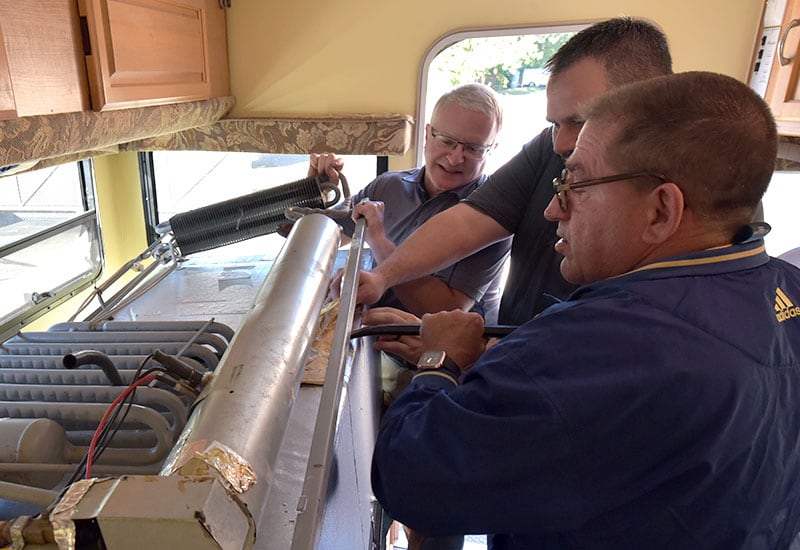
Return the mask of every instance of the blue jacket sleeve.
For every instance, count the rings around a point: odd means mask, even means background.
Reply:
[[[478,373],[474,368],[465,378],[465,384],[457,388],[442,377],[417,377],[386,412],[382,421],[373,458],[372,480],[374,493],[385,509],[404,524],[431,536],[454,534],[503,532],[523,523],[544,528],[550,520],[550,512],[562,517],[571,514],[549,504],[538,514],[531,514],[529,502],[553,502],[545,496],[568,486],[558,458],[567,455],[568,441],[562,430],[558,412],[545,398],[538,399],[527,375],[513,366],[514,360],[491,360],[491,349],[484,357]],[[539,416],[540,434],[530,433],[530,412],[532,408]],[[518,502],[518,517],[505,513]],[[492,386],[503,393],[503,397],[489,393]],[[507,458],[502,465],[495,459],[498,455]],[[453,502],[458,504],[458,514],[452,513]],[[538,448],[538,457],[531,451]]]

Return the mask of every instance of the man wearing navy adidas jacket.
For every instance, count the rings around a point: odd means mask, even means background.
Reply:
[[[381,504],[402,523],[429,535],[487,532],[493,549],[564,548],[595,549],[788,548],[800,528],[800,269],[766,254],[759,227],[748,225],[774,170],[777,144],[775,124],[766,104],[744,84],[719,74],[694,72],[655,78],[615,89],[592,104],[564,174],[553,182],[556,193],[544,215],[558,224],[556,250],[564,256],[560,269],[567,280],[581,285],[565,302],[552,306],[486,351],[481,317],[456,311],[423,316],[421,335],[425,350],[420,372],[383,417],[373,462],[373,489]]]

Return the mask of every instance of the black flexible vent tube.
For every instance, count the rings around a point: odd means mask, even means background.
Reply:
[[[181,254],[185,256],[197,252],[211,249],[275,232],[280,224],[287,222],[285,212],[288,207],[324,208],[336,202],[340,196],[335,186],[325,185],[317,176],[304,179],[175,215],[168,221]],[[334,192],[336,197],[326,202],[326,195],[330,192]]]

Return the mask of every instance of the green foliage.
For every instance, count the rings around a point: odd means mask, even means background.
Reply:
[[[430,72],[438,71],[451,86],[467,82],[480,82],[499,90],[509,88],[519,71],[524,68],[541,68],[557,49],[569,39],[573,33],[552,33],[472,38],[463,40],[449,47],[438,54],[431,65]]]

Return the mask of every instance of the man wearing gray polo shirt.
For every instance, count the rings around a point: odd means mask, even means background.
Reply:
[[[353,197],[353,218],[365,217],[367,221],[366,239],[378,265],[416,229],[433,216],[457,204],[485,181],[487,177],[483,172],[487,156],[495,146],[496,138],[502,123],[502,110],[493,91],[482,84],[465,84],[446,93],[436,102],[430,123],[426,125],[426,136],[424,149],[425,165],[411,170],[383,173]],[[496,323],[500,294],[500,275],[510,247],[510,238],[489,246],[433,274],[392,288],[377,302],[376,306],[391,306],[419,316],[427,312],[456,309],[471,310],[484,314],[487,324]],[[337,181],[343,162],[333,154],[310,156],[309,177],[325,172],[332,181]],[[341,222],[345,233],[351,234],[354,226],[352,219]],[[458,240],[460,235],[440,235],[443,240]]]
[[[482,84],[465,84],[445,93],[437,102],[426,130],[423,167],[397,172],[388,172],[379,176],[353,197],[353,218],[366,217],[366,239],[377,264],[381,263],[415,230],[433,216],[459,203],[487,179],[483,172],[487,156],[496,145],[496,138],[502,123],[502,110],[493,91]],[[484,315],[487,324],[496,323],[501,293],[500,282],[501,272],[512,242],[508,238],[491,245],[431,275],[390,288],[374,306],[388,306],[409,312],[404,320],[400,311],[373,308],[362,320],[374,313],[373,322],[420,322],[414,315],[455,309],[472,310]],[[381,362],[381,370],[387,403],[394,399],[406,385],[412,373],[397,356]],[[336,181],[343,166],[342,160],[330,154],[310,156],[309,177],[325,172],[331,181]],[[420,549],[454,550],[463,548],[463,536],[426,538]],[[352,235],[354,221],[337,219],[346,234]],[[440,235],[440,239],[456,241],[460,235]],[[408,532],[409,539],[414,540],[417,534]]]

